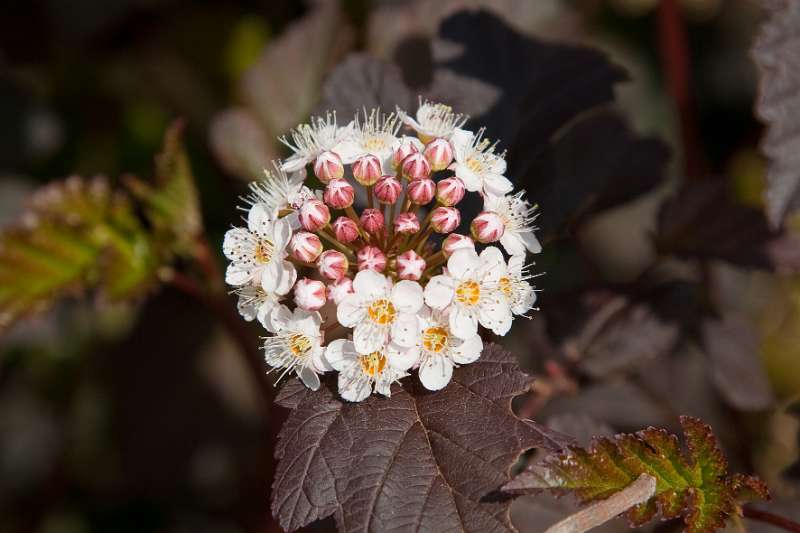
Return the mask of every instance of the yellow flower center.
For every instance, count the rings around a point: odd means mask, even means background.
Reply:
[[[362,143],[362,147],[367,151],[374,152],[378,152],[385,149],[387,145],[386,141],[382,137],[374,136],[365,139]]]
[[[255,259],[258,263],[263,264],[269,263],[271,259],[274,250],[274,246],[272,242],[262,238],[256,246],[255,251]]]
[[[369,355],[364,355],[360,357],[360,361],[363,372],[370,377],[374,377],[381,374],[386,365],[386,358],[380,351],[370,353]]]
[[[311,349],[312,342],[306,335],[300,334],[294,334],[289,337],[288,345],[291,351],[294,356],[300,358],[306,356]]]
[[[483,168],[482,161],[477,158],[469,158],[466,162],[466,166],[472,171],[480,174]]]
[[[378,299],[373,301],[368,308],[368,315],[373,322],[382,326],[387,325],[393,322],[396,316],[396,307],[387,299]]]
[[[456,300],[460,303],[467,306],[474,306],[480,301],[481,289],[479,283],[473,280],[468,280],[460,283],[456,288]]]
[[[507,298],[511,298],[513,294],[513,285],[511,279],[507,277],[501,277],[498,281],[498,285],[500,290]]]
[[[441,351],[446,347],[448,340],[448,335],[447,330],[441,327],[430,327],[423,332],[422,339],[422,343],[425,350],[437,353]]]

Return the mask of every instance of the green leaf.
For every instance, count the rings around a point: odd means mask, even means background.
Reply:
[[[90,290],[97,290],[105,299],[113,301],[135,299],[157,285],[162,267],[167,266],[177,255],[190,255],[196,238],[202,229],[198,198],[188,160],[180,142],[181,124],[176,122],[166,133],[163,152],[156,158],[156,175],[152,185],[132,177],[127,178],[128,190],[112,188],[104,177],[87,179],[75,176],[48,184],[33,193],[28,208],[15,226],[0,233],[0,328],[6,327],[22,317],[46,310],[53,302],[63,297],[80,295]]]
[[[524,493],[546,489],[573,492],[585,503],[607,498],[630,485],[643,473],[653,476],[657,482],[655,495],[649,500],[628,510],[624,515],[632,527],[643,525],[659,514],[664,519],[683,517],[687,532],[694,533],[714,531],[723,527],[728,517],[739,512],[741,503],[770,498],[765,483],[752,476],[729,475],[727,462],[710,427],[696,418],[681,417],[686,449],[682,449],[677,437],[661,429],[651,428],[632,434],[621,434],[614,437],[596,439],[588,449],[573,447],[549,458],[545,463],[522,473],[504,487],[507,492]]]

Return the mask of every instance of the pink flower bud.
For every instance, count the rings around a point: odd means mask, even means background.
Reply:
[[[344,209],[351,206],[354,200],[354,190],[352,186],[346,179],[337,178],[331,180],[327,185],[323,194],[323,198],[326,204],[335,209]]]
[[[429,162],[422,153],[417,152],[409,155],[402,161],[401,170],[403,176],[410,180],[414,180],[428,178],[431,172],[431,166]]]
[[[378,247],[372,246],[365,246],[357,252],[358,269],[363,270],[370,269],[382,273],[386,266],[386,256]]]
[[[406,157],[413,153],[419,152],[418,141],[412,137],[404,137],[399,141],[399,145],[395,149],[392,156],[392,163],[394,168],[398,169]]]
[[[324,283],[320,281],[307,278],[302,278],[296,282],[294,289],[294,299],[296,304],[301,308],[310,311],[316,311],[323,307],[326,302],[326,288]]]
[[[420,223],[416,214],[409,212],[398,214],[394,221],[394,232],[402,234],[416,234],[420,229]]]
[[[498,241],[502,237],[505,228],[502,219],[496,213],[487,211],[482,211],[473,221],[470,228],[472,237],[477,241],[484,244]]]
[[[329,223],[331,217],[329,209],[323,202],[316,199],[311,199],[306,201],[300,209],[299,218],[302,227],[308,231],[314,232],[320,229]]]
[[[373,235],[381,233],[384,228],[384,217],[382,212],[378,209],[370,209],[368,208],[363,210],[360,219],[362,225],[365,230]]]
[[[334,221],[332,225],[335,236],[337,240],[343,243],[349,243],[355,240],[359,237],[359,230],[357,224],[351,219],[345,216],[340,216]]]
[[[383,176],[376,184],[374,189],[375,195],[380,203],[390,205],[395,203],[398,199],[402,191],[402,185],[394,176]]]
[[[462,180],[456,177],[450,177],[442,180],[437,183],[437,190],[436,197],[438,202],[446,206],[452,206],[458,204],[463,198],[466,191],[465,186]]]
[[[446,237],[442,243],[442,250],[447,258],[458,249],[467,248],[475,249],[475,245],[473,239],[465,235],[454,233],[452,233]]]
[[[441,138],[436,138],[426,145],[424,152],[425,157],[429,161],[433,171],[439,171],[443,170],[449,166],[453,160],[453,148],[448,140]]]
[[[328,300],[332,300],[337,306],[342,301],[345,296],[354,292],[352,280],[347,277],[343,277],[327,285],[327,296]]]
[[[356,160],[352,165],[352,173],[357,182],[364,186],[373,186],[382,176],[381,164],[379,159],[372,155],[366,155]]]
[[[417,281],[421,278],[426,266],[426,261],[413,250],[409,250],[397,256],[396,260],[397,264],[397,274],[400,279]]]
[[[319,155],[314,162],[314,172],[316,177],[323,183],[327,183],[334,179],[342,178],[344,174],[344,167],[341,159],[335,152],[327,151]]]
[[[331,280],[336,280],[340,279],[346,275],[349,267],[349,263],[347,257],[342,252],[335,250],[327,250],[320,255],[317,264],[318,269],[322,276]]]
[[[431,227],[438,233],[451,233],[457,228],[461,221],[460,212],[457,208],[440,206],[434,209],[430,221]]]
[[[415,205],[425,205],[431,202],[435,194],[436,188],[435,182],[433,180],[425,178],[411,181],[408,185],[408,197]]]
[[[298,260],[311,263],[315,261],[322,252],[323,246],[318,236],[310,232],[300,231],[293,235],[289,244],[290,253],[292,257]]]

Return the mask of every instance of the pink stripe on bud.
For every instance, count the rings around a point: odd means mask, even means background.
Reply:
[[[427,144],[424,151],[424,155],[429,162],[433,171],[440,171],[445,169],[450,165],[453,160],[453,148],[448,140],[441,138],[436,138]]]
[[[458,204],[463,198],[466,191],[465,186],[462,180],[456,177],[450,177],[442,180],[437,183],[437,188],[436,197],[439,203],[446,206],[452,206]]]
[[[465,235],[454,233],[452,233],[446,237],[442,243],[442,247],[445,257],[449,258],[452,253],[459,249],[466,248],[474,250],[475,246],[473,239]]]
[[[397,272],[400,279],[417,281],[421,278],[426,266],[426,261],[413,250],[409,250],[397,256]]]
[[[392,176],[383,176],[376,184],[374,189],[375,195],[380,203],[383,204],[390,205],[396,203],[402,191],[402,186],[399,180]]]
[[[340,216],[334,221],[332,225],[335,236],[337,240],[343,243],[349,243],[355,241],[359,236],[359,232],[357,224],[351,219],[345,216]]]
[[[365,246],[357,252],[358,269],[363,270],[370,269],[382,273],[386,266],[386,256],[378,247],[372,246]]]
[[[424,155],[418,152],[409,155],[402,161],[401,168],[402,175],[409,180],[415,180],[427,178],[431,175],[431,165]]]
[[[343,277],[327,286],[327,298],[332,301],[337,305],[342,301],[344,297],[354,292],[352,280],[347,277]]]
[[[459,210],[453,207],[445,207],[441,206],[434,209],[430,220],[431,226],[437,233],[450,233],[456,229],[459,225],[461,220]]]
[[[322,201],[315,199],[311,199],[306,201],[300,209],[299,215],[301,226],[308,231],[314,232],[317,231],[329,223],[331,217],[329,209]]]
[[[505,228],[502,219],[495,212],[483,211],[473,221],[470,228],[472,237],[477,241],[484,244],[498,241],[502,237]]]
[[[394,232],[402,234],[416,234],[420,229],[420,223],[416,214],[409,212],[398,214],[394,221]]]
[[[301,261],[310,263],[315,261],[322,252],[323,246],[318,236],[312,233],[304,231],[299,231],[293,235],[289,244],[290,253],[293,258]]]
[[[326,289],[325,284],[320,281],[307,278],[302,278],[296,282],[294,289],[294,299],[296,304],[301,308],[310,311],[314,311],[318,310],[324,306],[326,302]]]
[[[408,185],[408,198],[416,205],[425,205],[431,202],[435,194],[436,186],[433,180],[425,178],[411,181]]]
[[[326,151],[319,155],[314,162],[314,172],[316,177],[323,183],[327,183],[331,180],[341,178],[344,174],[344,167],[341,159],[335,152]]]
[[[354,190],[351,184],[345,179],[338,178],[329,181],[323,194],[323,198],[326,204],[335,209],[344,209],[351,206],[354,200]]]
[[[373,235],[382,233],[384,227],[384,217],[382,212],[378,209],[372,209],[368,208],[363,210],[360,219],[362,225],[365,230]]]
[[[349,262],[347,258],[343,253],[336,250],[327,250],[320,255],[317,261],[317,266],[320,273],[326,278],[332,280],[337,280],[343,278],[347,273],[349,266]]]
[[[373,186],[382,176],[381,164],[378,158],[372,155],[366,155],[356,160],[352,165],[352,173],[357,182],[364,186]]]
[[[403,160],[411,154],[419,152],[419,149],[417,145],[418,141],[417,141],[411,137],[404,137],[400,142],[397,148],[393,151],[392,160],[393,167],[397,170],[401,165]]]

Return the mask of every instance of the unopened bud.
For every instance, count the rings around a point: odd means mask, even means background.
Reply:
[[[317,231],[329,223],[331,217],[329,209],[322,201],[315,199],[311,199],[306,201],[300,209],[299,218],[302,227],[308,231],[314,232]]]
[[[431,165],[424,155],[421,153],[417,152],[411,154],[404,159],[401,164],[401,170],[403,177],[412,180],[424,179],[429,177],[431,173]]]
[[[328,300],[331,300],[337,305],[343,300],[345,296],[354,292],[352,279],[347,277],[343,277],[327,285],[327,296]]]
[[[352,165],[352,172],[354,177],[358,183],[364,186],[373,186],[382,176],[381,164],[379,159],[372,155],[366,155],[356,160]]]
[[[505,228],[502,220],[499,215],[493,212],[485,211],[479,214],[473,221],[470,228],[473,239],[484,244],[498,241],[503,235]]]
[[[421,278],[426,266],[426,261],[413,250],[409,250],[396,257],[397,267],[397,274],[400,279],[417,281]]]
[[[345,179],[338,178],[329,181],[323,194],[323,198],[326,204],[335,209],[344,209],[351,206],[354,200],[354,190],[351,184]]]
[[[342,252],[335,250],[327,250],[320,255],[317,261],[317,266],[320,273],[326,278],[332,280],[336,280],[340,279],[346,275],[349,267],[349,262],[346,256]]]
[[[318,310],[324,306],[326,302],[326,288],[324,283],[318,280],[313,280],[308,278],[304,278],[297,281],[294,288],[294,299],[296,304],[301,308],[310,311],[314,311]]]
[[[327,183],[334,179],[342,178],[344,174],[344,167],[341,159],[335,152],[327,151],[319,155],[314,162],[314,172],[316,177],[323,183]]]
[[[436,186],[433,180],[425,178],[412,181],[408,183],[408,197],[414,205],[425,205],[431,202],[436,192]]]
[[[390,205],[396,203],[402,191],[402,185],[394,176],[383,176],[376,184],[374,189],[375,195],[379,202],[382,204]]]
[[[374,235],[382,232],[384,228],[384,216],[380,209],[372,209],[368,208],[363,210],[360,219],[362,227],[368,232]]]
[[[363,270],[370,269],[382,273],[386,266],[386,256],[378,247],[372,246],[365,246],[357,252],[358,270]]]
[[[351,219],[345,216],[340,216],[333,222],[332,227],[337,240],[343,243],[349,243],[355,241],[359,236],[359,232],[358,225]]]
[[[403,160],[411,154],[419,152],[422,148],[422,144],[417,138],[405,136],[398,141],[397,145],[394,149],[392,156],[392,163],[395,170],[398,170]]]
[[[450,233],[444,240],[441,247],[445,257],[449,258],[456,250],[464,248],[475,250],[475,245],[473,239],[465,235],[454,233]]]
[[[460,212],[457,208],[440,206],[433,210],[430,221],[431,227],[438,233],[452,233],[459,225],[461,220],[460,216]]]
[[[416,213],[406,212],[398,215],[397,216],[394,221],[394,232],[402,234],[414,234],[420,231],[420,223]]]
[[[289,244],[290,253],[292,257],[298,260],[309,263],[314,262],[322,252],[323,246],[318,236],[312,233],[304,231],[299,231],[293,235]]]
[[[452,206],[458,204],[463,198],[466,191],[465,186],[462,180],[456,177],[451,177],[440,180],[437,184],[436,198],[439,203],[446,206]]]
[[[429,162],[433,171],[440,171],[445,169],[450,165],[453,160],[453,148],[448,140],[441,138],[436,138],[427,144],[424,151],[424,155]]]

